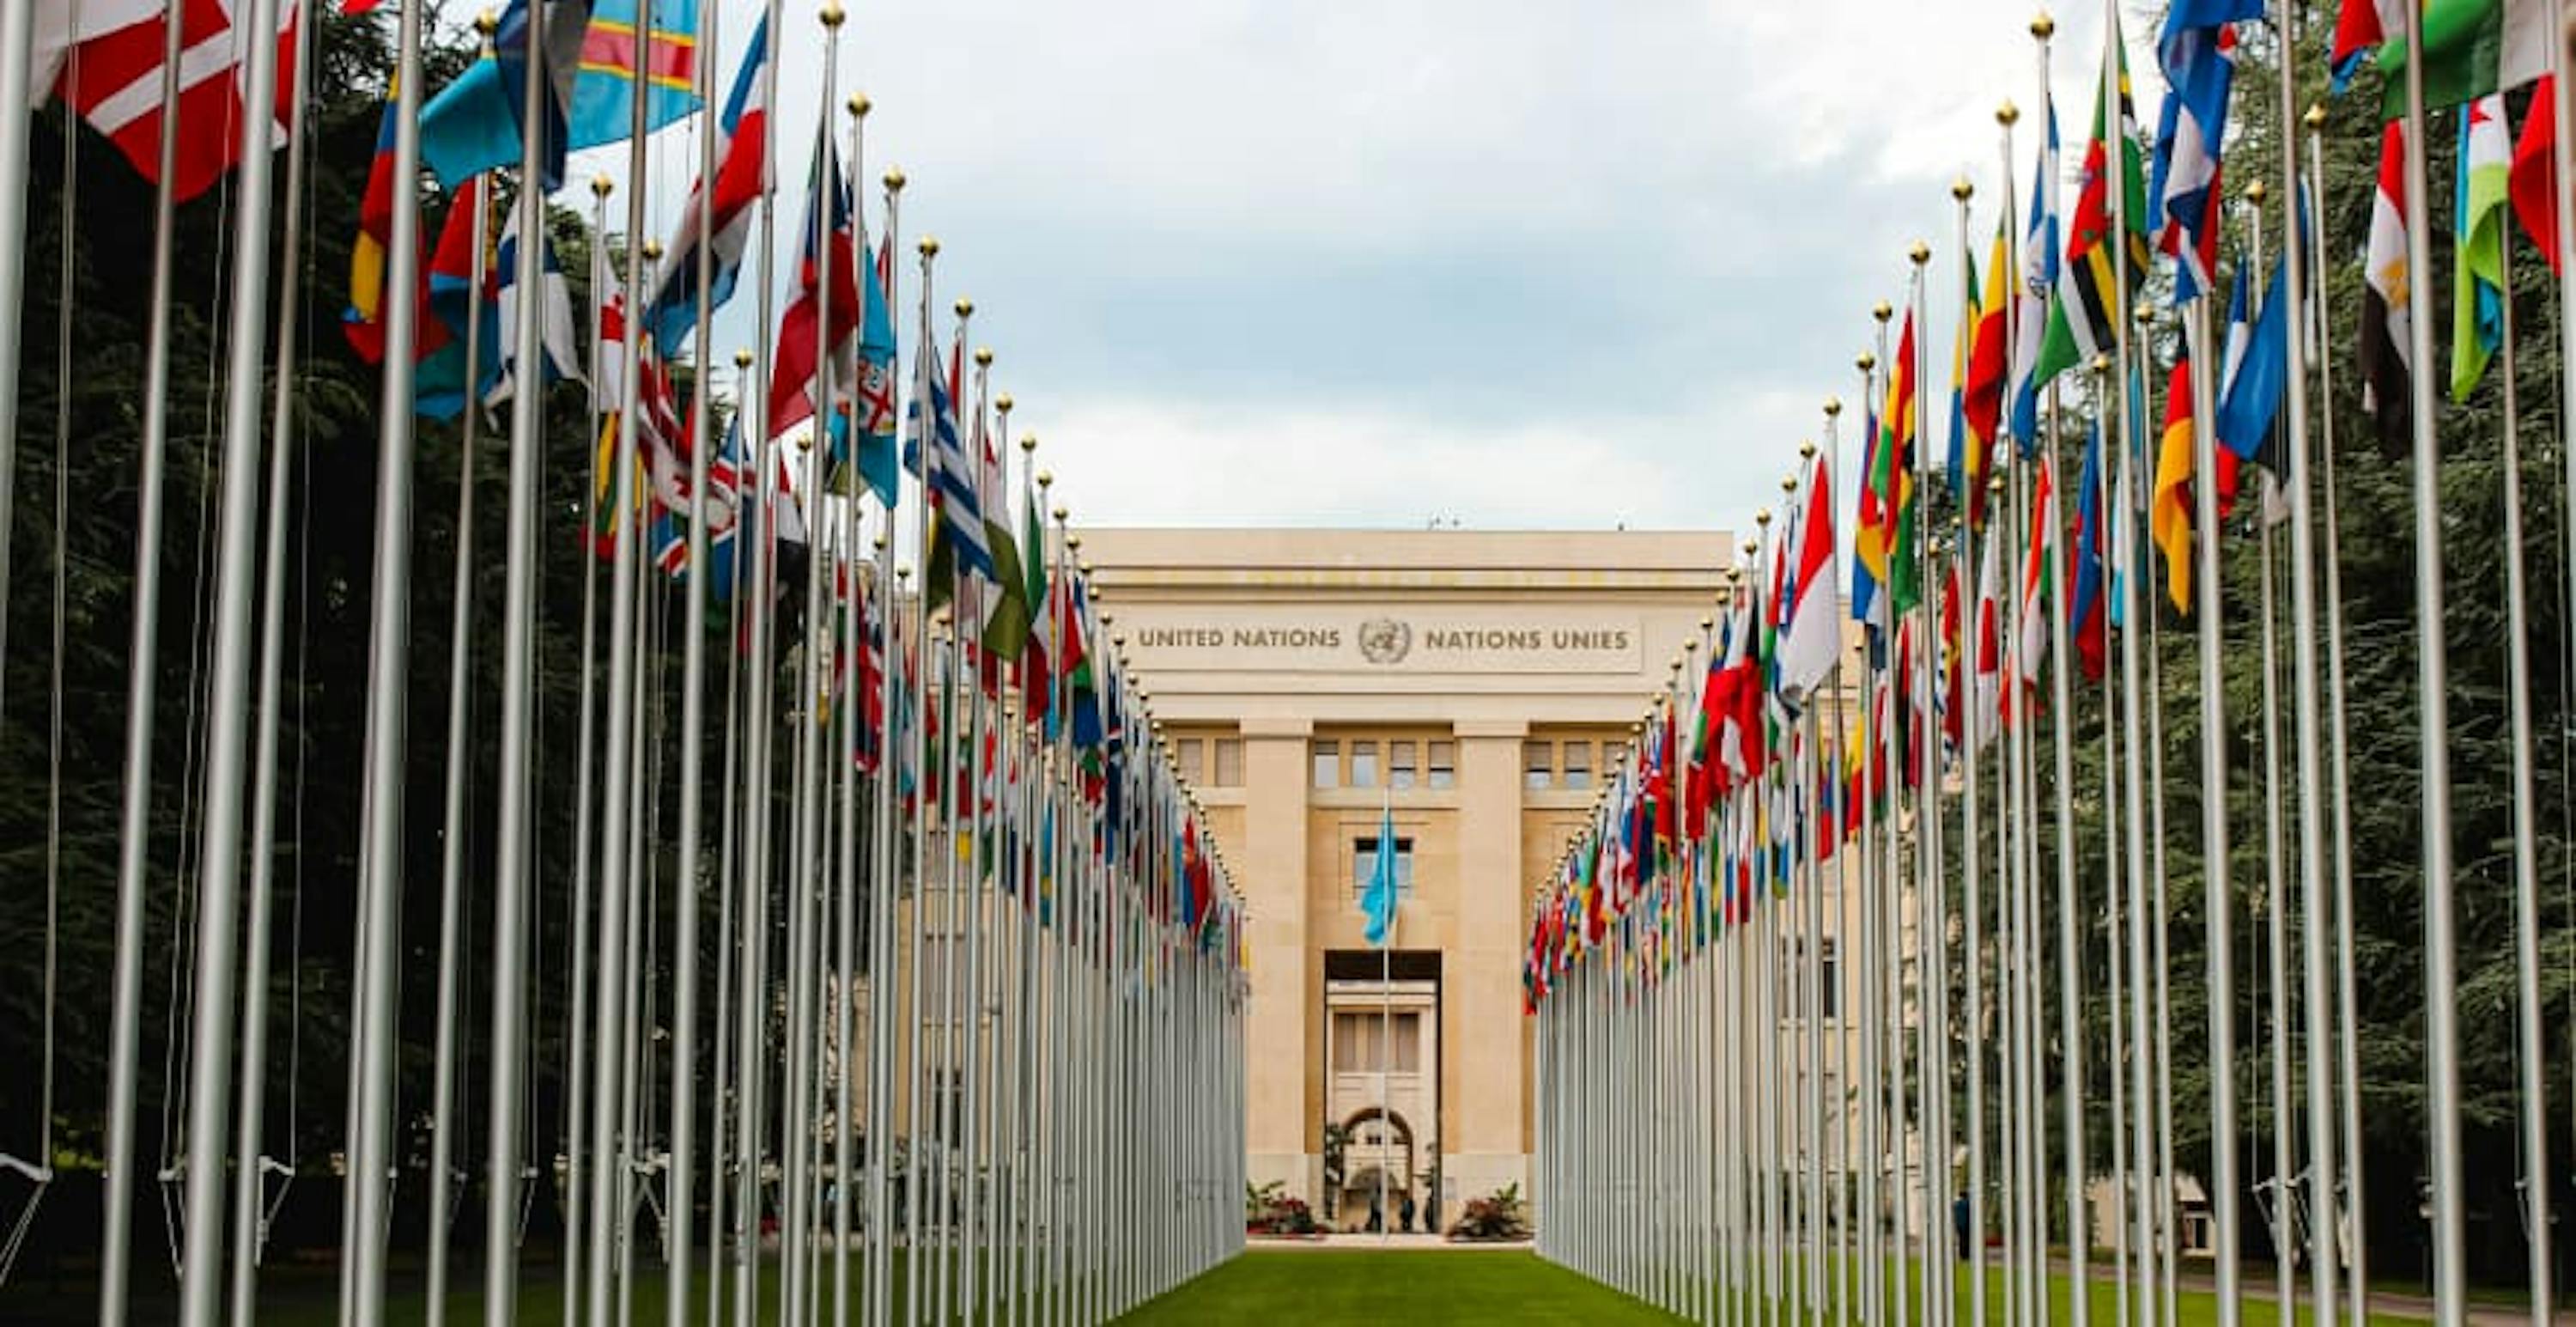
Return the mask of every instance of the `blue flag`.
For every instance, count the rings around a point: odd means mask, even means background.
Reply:
[[[2218,441],[2244,460],[2262,459],[2269,469],[2280,469],[2264,450],[2282,401],[2286,385],[2290,312],[2285,290],[2286,263],[2279,263],[2265,286],[2264,302],[2244,340],[2242,355],[2230,366],[2215,426]],[[2240,270],[2238,292],[2240,306],[2245,280]]]
[[[1397,844],[1392,823],[1391,805],[1383,812],[1372,873],[1363,891],[1361,905],[1366,918],[1365,938],[1368,944],[1383,948],[1390,944],[1398,899]]]
[[[569,114],[570,146],[579,149],[625,141],[634,130],[633,94],[640,53],[646,96],[644,128],[649,133],[682,118],[698,107],[695,91],[699,20],[697,0],[652,0],[650,33],[638,34],[638,0],[594,0],[580,55],[578,76],[573,83]]]
[[[443,184],[455,189],[469,177],[500,167],[516,167],[522,158],[522,116],[532,25],[529,0],[510,0],[499,21],[490,50],[427,103],[421,115],[420,158]],[[545,103],[543,187],[548,194],[562,187],[565,158],[565,120],[590,18],[589,0],[543,0],[541,46],[548,87]]]

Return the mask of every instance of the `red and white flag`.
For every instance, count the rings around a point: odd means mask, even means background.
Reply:
[[[146,179],[157,181],[162,133],[162,74],[167,36],[160,5],[140,6],[133,0],[44,0],[38,13],[37,88],[57,88],[66,103],[113,143]],[[238,161],[244,107],[242,81],[248,40],[236,27],[233,11],[242,0],[176,0],[180,30],[179,98],[171,185],[175,198],[185,201],[208,189]],[[300,10],[296,0],[280,0],[272,146],[284,143],[292,118],[294,36]],[[145,18],[110,29],[105,24],[138,8],[149,8]]]

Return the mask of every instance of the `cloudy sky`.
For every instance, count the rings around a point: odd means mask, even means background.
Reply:
[[[1871,304],[1903,299],[1912,240],[1937,246],[1935,324],[1953,319],[1954,177],[1976,181],[1980,251],[1999,195],[1998,102],[2036,106],[2039,74],[2027,0],[1643,0],[1577,6],[1508,0],[1108,0],[860,0],[843,29],[837,87],[869,94],[868,174],[904,169],[903,240],[938,235],[937,301],[975,300],[972,340],[996,351],[995,385],[1018,398],[1014,429],[1035,433],[1081,523],[1708,527],[1743,528],[1820,427],[1825,396],[1858,397],[1852,358],[1872,342]],[[782,183],[801,182],[823,72],[814,3],[789,0],[781,120]],[[2089,116],[2103,16],[2081,0],[2061,18],[2053,73],[2068,138]],[[658,140],[657,211],[676,209],[694,153],[685,129]],[[752,14],[725,0],[725,77]],[[908,352],[917,282],[908,271],[900,295]],[[748,297],[726,319],[749,337]],[[1946,392],[1947,327],[1934,344]]]

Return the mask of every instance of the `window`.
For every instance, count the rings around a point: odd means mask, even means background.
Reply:
[[[1335,1011],[1332,1030],[1332,1063],[1337,1073],[1419,1072],[1421,1016],[1418,1011],[1387,1012],[1346,1008]]]
[[[1832,939],[1822,941],[1820,952],[1822,1017],[1827,1020],[1839,1019],[1839,973],[1837,947]]]
[[[1198,786],[1203,782],[1203,742],[1194,738],[1184,738],[1174,742],[1181,779],[1189,785]]]
[[[1416,758],[1417,744],[1411,741],[1395,741],[1388,744],[1389,775],[1389,787],[1396,789],[1410,789],[1416,787]]]
[[[1455,781],[1455,743],[1448,740],[1433,740],[1426,743],[1428,787],[1436,790],[1453,788]]]
[[[1591,785],[1590,751],[1592,745],[1587,741],[1567,741],[1562,748],[1563,786],[1570,790],[1588,789]]]
[[[1380,839],[1373,835],[1354,840],[1354,862],[1352,882],[1352,898],[1357,903],[1376,871]],[[1413,882],[1413,840],[1399,835],[1394,841],[1394,865],[1398,900],[1410,898]]]
[[[1219,738],[1214,740],[1213,778],[1210,785],[1214,787],[1234,788],[1243,786],[1243,741],[1239,738]]]
[[[1377,787],[1378,769],[1378,744],[1374,741],[1355,741],[1351,744],[1349,786],[1356,788]]]
[[[1601,768],[1606,779],[1621,767],[1625,757],[1625,744],[1614,740],[1603,742],[1601,753]]]
[[[1526,741],[1524,747],[1525,789],[1544,790],[1551,786],[1553,774],[1553,754],[1551,744],[1543,741]]]
[[[1340,785],[1340,761],[1339,742],[1331,740],[1317,740],[1312,745],[1313,787],[1320,789],[1330,789]]]

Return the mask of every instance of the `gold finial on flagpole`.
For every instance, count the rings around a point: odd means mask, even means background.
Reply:
[[[935,257],[941,248],[935,236],[931,235],[924,235],[917,243],[917,252],[925,259]]]
[[[2268,195],[2268,191],[2263,180],[2258,178],[2247,185],[2242,195],[2247,202],[2258,209],[2262,207]]]
[[[1838,397],[1829,395],[1824,401],[1822,406],[1824,414],[1830,419],[1838,416],[1842,409],[1842,404]]]
[[[1955,200],[1965,203],[1973,196],[1974,188],[1973,184],[1964,174],[1953,180],[1950,192]]]
[[[738,371],[746,371],[751,367],[754,357],[752,352],[747,349],[738,349],[734,355],[734,362]]]
[[[1871,311],[1871,315],[1875,321],[1883,324],[1889,321],[1893,315],[1893,309],[1891,305],[1883,300],[1874,305]]]
[[[499,18],[495,11],[487,7],[478,12],[474,20],[474,28],[487,41],[493,37],[497,30]]]
[[[1060,524],[1066,520],[1068,515],[1067,509],[1060,504],[1051,508],[1050,515]],[[1042,475],[1042,484],[1051,482],[1052,476],[1051,471]]]
[[[2053,35],[2055,28],[2054,19],[2046,10],[2042,10],[2030,21],[2029,30],[2035,39],[2046,42]]]
[[[837,29],[843,22],[846,16],[845,11],[839,3],[828,0],[819,13],[820,21],[826,29]]]
[[[2009,128],[2016,123],[2020,115],[2017,105],[2007,97],[1998,107],[1995,113],[1995,118],[2000,125]]]
[[[1054,479],[1051,470],[1040,470],[1035,478],[1042,490],[1051,487]],[[1034,440],[1033,436],[1025,441],[1032,444]]]
[[[1855,358],[1855,364],[1858,369],[1865,374],[1871,372],[1876,367],[1877,361],[1876,356],[1871,351],[1863,351]]]
[[[872,101],[862,93],[853,93],[847,101],[846,105],[848,113],[854,118],[863,118],[868,115],[872,108]]]
[[[1780,486],[1784,495],[1794,495],[1799,486],[1799,480],[1793,475],[1783,478],[1780,482]]]
[[[662,254],[662,247],[658,241],[648,239],[644,245],[642,251],[643,257],[649,262],[658,262]]]
[[[970,299],[961,297],[953,303],[952,308],[955,315],[959,318],[963,319],[971,316],[975,309],[974,302]]]
[[[1758,526],[1767,527],[1772,518],[1772,514],[1768,508],[1758,509],[1754,517]]]
[[[2306,128],[2312,132],[2322,132],[2328,120],[2326,109],[2322,103],[2312,103],[2303,116],[2303,122]]]
[[[607,198],[614,188],[613,182],[607,174],[602,173],[595,176],[592,182],[592,191],[596,197],[603,200]]]
[[[883,187],[890,193],[900,193],[906,185],[907,177],[899,167],[887,171],[882,178]]]
[[[973,353],[974,362],[980,368],[988,368],[993,360],[993,352],[987,347],[978,346]],[[960,316],[971,311],[971,304],[961,300]]]
[[[1911,262],[1918,268],[1927,264],[1933,252],[1927,242],[1916,240],[1911,247],[1908,255]]]
[[[887,537],[880,531],[871,538],[871,546],[876,551],[882,552],[888,547]]]
[[[1019,445],[1024,454],[1033,454],[1038,445],[1038,437],[1033,433],[1024,433],[1019,441]]]
[[[1802,440],[1799,449],[1799,453],[1802,459],[1812,460],[1818,452],[1817,445],[1811,440]]]

